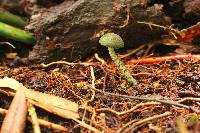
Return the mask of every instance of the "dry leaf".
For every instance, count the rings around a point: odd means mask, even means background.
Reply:
[[[167,36],[162,39],[161,41],[163,44],[170,45],[178,45],[186,43],[187,45],[187,43],[191,43],[194,39],[196,37],[200,35],[200,22],[197,23],[197,24],[182,30],[178,32],[177,36],[175,37],[177,37],[175,40],[174,36],[170,35],[172,36]]]
[[[26,96],[27,98],[40,103],[45,104],[50,106],[50,105],[58,108],[71,111],[76,112],[78,112],[78,104],[75,103],[71,101],[67,100],[66,99],[51,95],[38,92],[31,90],[27,90],[26,92]]]
[[[12,59],[16,58],[17,54],[18,53],[6,53],[6,58],[11,59]]]
[[[178,127],[179,133],[189,133],[189,131],[188,131],[186,126],[184,122],[183,123],[183,119],[182,121],[180,117],[178,117],[176,121],[177,127]]]
[[[76,112],[64,109],[49,105],[45,104],[44,104],[40,102],[29,100],[31,103],[39,107],[44,109],[49,112],[57,115],[64,118],[71,119],[73,119],[77,118],[75,119],[79,118],[79,114]]]
[[[71,119],[75,118],[79,118],[78,109],[78,104],[75,103],[71,101],[67,100],[66,99],[51,95],[38,92],[31,90],[28,89],[23,86],[24,88],[26,97],[31,101],[31,103],[35,104],[35,105],[40,107],[43,108],[43,109],[53,113],[62,117]],[[5,89],[2,89],[8,93],[17,91],[19,85],[21,85],[21,83],[20,83],[14,79],[6,77],[2,79],[0,79],[0,89],[3,88]]]

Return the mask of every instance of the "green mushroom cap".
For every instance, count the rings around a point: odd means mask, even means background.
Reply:
[[[116,49],[123,48],[124,47],[124,43],[121,37],[118,35],[114,33],[108,33],[104,35],[100,38],[99,43],[104,46],[109,47]]]

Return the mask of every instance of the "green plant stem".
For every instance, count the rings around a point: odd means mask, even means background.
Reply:
[[[137,85],[137,81],[133,78],[131,74],[125,66],[123,62],[122,62],[120,58],[119,59],[114,50],[114,48],[112,48],[108,47],[108,50],[111,57],[114,62],[118,67],[121,72],[126,79],[130,85]]]
[[[14,27],[23,28],[27,25],[26,21],[25,21],[21,18],[20,17],[10,13],[11,12],[6,11],[2,9],[0,9],[0,22],[1,22],[14,26]]]
[[[29,33],[26,32],[22,30],[0,22],[0,36],[4,36],[3,37],[18,41],[23,42],[29,44],[34,44],[36,41],[34,37]]]

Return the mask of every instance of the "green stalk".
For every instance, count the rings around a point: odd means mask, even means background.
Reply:
[[[122,74],[128,82],[130,85],[136,85],[137,83],[137,81],[133,78],[131,74],[125,66],[123,62],[122,62],[120,58],[119,59],[114,50],[114,48],[108,47],[108,50],[111,57],[115,64],[117,64],[119,69],[120,70]]]
[[[36,40],[31,34],[26,32],[22,30],[0,22],[0,36],[4,36],[3,37],[17,41],[23,42],[29,44],[33,44],[37,41]]]
[[[2,9],[0,9],[0,22],[1,22],[14,26],[14,27],[23,28],[27,25],[26,21],[25,21],[21,18],[13,14],[12,14],[9,12]]]

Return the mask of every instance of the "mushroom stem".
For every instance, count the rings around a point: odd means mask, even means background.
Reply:
[[[115,64],[117,64],[119,69],[130,85],[137,85],[137,81],[134,79],[129,71],[125,66],[123,62],[122,62],[120,58],[119,59],[114,50],[114,48],[108,47],[108,50],[111,57]]]

